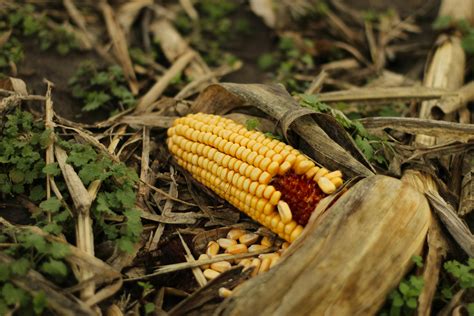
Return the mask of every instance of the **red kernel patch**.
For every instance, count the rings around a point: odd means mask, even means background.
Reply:
[[[305,178],[305,175],[298,175],[293,172],[289,172],[284,175],[275,177],[272,181],[273,186],[282,193],[281,200],[285,201],[289,206],[292,212],[293,218],[298,224],[305,226],[315,208],[321,199],[325,197],[326,195],[318,186],[314,180]]]

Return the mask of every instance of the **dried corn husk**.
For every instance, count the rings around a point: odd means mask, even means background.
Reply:
[[[259,315],[367,315],[376,313],[383,303],[387,295],[399,282],[411,265],[412,255],[419,254],[424,243],[431,217],[428,203],[425,197],[409,185],[393,178],[382,176],[373,176],[362,180],[340,197],[324,214],[322,218],[310,221],[301,237],[287,251],[279,264],[268,272],[247,282],[234,292],[231,298],[222,304],[219,310],[220,315],[242,315],[250,311]]]

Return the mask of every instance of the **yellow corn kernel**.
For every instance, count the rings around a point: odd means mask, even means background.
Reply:
[[[210,266],[211,269],[213,270],[221,273],[231,269],[231,264],[227,261],[220,261],[218,262],[212,263]]]
[[[246,231],[242,229],[238,229],[234,228],[235,229],[231,229],[227,234],[227,237],[228,239],[237,240],[242,236],[246,234]]]
[[[244,244],[235,244],[235,245],[228,247],[225,252],[231,254],[235,254],[244,253],[248,252],[248,249],[246,245]]]
[[[336,189],[336,188],[335,184],[330,181],[332,180],[327,179],[324,175],[323,177],[319,178],[318,182],[317,180],[318,185],[324,193],[329,194],[333,193]]]
[[[206,254],[202,254],[198,257],[198,261],[203,260],[211,259],[210,258],[210,256]],[[209,264],[203,264],[205,265],[201,265],[200,268],[204,270],[209,268]]]
[[[220,247],[218,243],[214,241],[210,241],[207,246],[207,250],[206,253],[209,257],[213,257],[213,256],[217,255],[220,249]]]
[[[302,233],[304,228],[300,225],[298,225],[293,231],[290,236],[290,242],[294,242],[301,234]]]
[[[330,181],[337,187],[335,188],[339,188],[343,183],[343,182],[342,178],[338,177],[334,178],[330,179]]]
[[[254,233],[248,233],[239,237],[239,242],[244,245],[249,246],[257,242],[259,235],[258,235]]]
[[[258,274],[261,274],[268,271],[270,267],[272,261],[269,257],[262,259],[261,262],[258,272]]]
[[[224,287],[222,287],[218,289],[218,291],[219,297],[223,298],[227,298],[231,296],[233,292],[230,290]]]
[[[228,249],[229,247],[237,244],[237,241],[233,239],[223,238],[219,238],[217,241],[218,245],[222,248],[224,249]]]
[[[252,262],[251,259],[245,258],[244,259],[236,260],[237,264],[241,266],[248,267],[251,263]]]
[[[316,181],[317,181],[323,176],[324,176],[330,172],[325,168],[320,168],[317,172],[313,179]]]
[[[307,172],[310,169],[315,166],[314,163],[309,160],[301,160],[296,163],[294,169],[295,167],[295,169],[296,174],[303,174]]]
[[[211,280],[219,276],[220,274],[220,273],[214,270],[210,269],[205,269],[203,272],[204,276],[207,280]]]
[[[250,267],[253,267],[254,269],[251,274],[251,276],[255,276],[257,275],[261,264],[261,260],[256,258],[252,260]]]
[[[282,201],[280,200],[277,204],[278,213],[279,213],[281,220],[284,223],[282,224],[287,224],[291,222],[292,220],[292,213],[290,208],[288,204],[284,201]]]
[[[260,242],[261,245],[264,246],[269,247],[273,246],[273,240],[266,236],[263,236],[261,241]]]

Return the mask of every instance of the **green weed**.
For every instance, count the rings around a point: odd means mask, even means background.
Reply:
[[[101,109],[108,110],[112,115],[125,109],[132,107],[136,101],[134,97],[127,86],[127,82],[120,67],[115,65],[105,69],[101,69],[91,62],[84,62],[77,70],[73,76],[69,81],[69,85],[72,89],[72,94],[74,98],[81,100],[84,104],[82,110],[86,112]]]
[[[98,179],[103,183],[91,208],[91,214],[94,224],[94,238],[97,243],[109,240],[114,241],[121,251],[132,251],[134,244],[138,241],[143,230],[139,211],[135,206],[138,176],[135,171],[120,163],[116,163],[107,155],[98,151],[89,145],[77,143],[73,140],[63,140],[44,127],[43,123],[35,120],[31,114],[19,109],[3,118],[0,133],[0,194],[4,197],[15,197],[22,194],[38,207],[31,215],[32,223],[48,233],[55,235],[74,236],[74,224],[72,212],[68,205],[73,205],[59,167],[57,163],[46,164],[44,159],[46,147],[56,138],[56,146],[60,146],[68,152],[68,160],[86,186]],[[15,259],[15,263],[6,265],[0,262],[0,316],[13,308],[17,308],[20,314],[41,314],[46,306],[44,294],[38,293],[34,296],[15,286],[11,278],[17,275],[25,275],[31,268],[43,274],[56,283],[65,285],[72,278],[70,269],[63,259],[67,254],[67,247],[63,244],[51,242],[36,234],[16,231],[12,229],[2,228],[0,232],[0,243],[4,243],[1,252]],[[46,175],[52,176],[64,200],[59,200],[56,196],[46,197]],[[109,221],[110,217],[114,217],[114,221]]]
[[[67,284],[71,272],[63,258],[68,255],[69,251],[68,247],[61,243],[48,241],[43,237],[32,232],[26,231],[15,231],[14,229],[4,228],[0,234],[0,240],[13,244],[7,249],[2,252],[15,260],[12,264],[0,263],[0,315],[6,314],[9,309],[17,308],[17,313],[23,315],[42,314],[46,307],[46,299],[43,292],[39,292],[32,296],[24,290],[16,286],[12,281],[16,277],[25,277],[30,269],[43,273],[50,280],[57,284]]]
[[[334,109],[326,104],[318,100],[317,96],[313,95],[307,95],[301,94],[299,97],[301,106],[310,108],[318,112],[325,113],[333,116],[336,120],[353,138],[356,144],[367,159],[371,162],[384,167],[388,167],[388,162],[384,154],[385,149],[390,148],[390,144],[385,140],[370,134],[368,132],[360,122],[351,120],[339,110]]]
[[[5,70],[11,63],[16,64],[22,61],[24,57],[24,50],[21,41],[25,38],[33,39],[38,45],[39,49],[44,51],[49,49],[53,49],[61,55],[66,55],[71,51],[79,47],[78,43],[74,35],[63,26],[54,24],[46,15],[35,12],[36,8],[30,4],[26,4],[14,8],[6,9],[0,12],[0,34],[10,31],[12,32],[8,40],[4,45],[0,47],[0,69]]]
[[[222,0],[204,0],[196,3],[196,9],[201,16],[196,26],[183,11],[178,15],[174,22],[177,28],[184,34],[189,35],[192,46],[198,50],[209,65],[214,66],[225,64],[231,65],[236,61],[236,57],[230,53],[225,51],[229,44],[240,36],[244,36],[250,34],[250,27],[248,21],[237,17],[236,13],[242,3],[241,1]]]
[[[275,72],[275,81],[282,83],[290,90],[300,93],[304,91],[308,85],[309,82],[295,79],[295,74],[303,74],[308,71],[314,69],[314,63],[312,55],[309,53],[313,48],[312,41],[304,40],[297,46],[293,37],[283,36],[279,39],[278,50],[274,52],[262,54],[257,61],[257,63],[261,70]]]

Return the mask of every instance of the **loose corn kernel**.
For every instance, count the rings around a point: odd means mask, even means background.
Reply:
[[[254,244],[249,247],[248,248],[248,252],[255,252],[269,248],[267,246],[256,244]]]
[[[258,272],[258,274],[261,274],[268,271],[270,267],[272,261],[269,257],[262,259],[261,262]]]
[[[220,237],[217,241],[217,242],[221,248],[226,249],[230,248],[229,247],[237,244],[237,241],[233,239],[221,238]]]
[[[221,273],[226,271],[230,269],[231,269],[231,264],[227,261],[219,261],[221,262],[216,262],[211,264],[210,267],[211,269]]]
[[[250,267],[253,267],[254,269],[251,274],[251,276],[256,276],[258,274],[261,263],[261,260],[256,258],[252,260]]]
[[[207,249],[206,254],[210,257],[212,257],[218,254],[220,249],[220,247],[218,243],[214,241],[210,241],[207,246]]]
[[[227,238],[234,240],[237,240],[242,236],[246,234],[246,231],[241,229],[231,229],[227,234]]]
[[[206,254],[202,254],[198,257],[198,261],[203,260],[211,259],[210,258],[210,256]],[[201,269],[207,269],[209,268],[209,264],[205,264],[200,266]]]
[[[219,297],[223,298],[227,298],[231,296],[233,292],[230,290],[224,287],[222,287],[218,289],[218,291]]]
[[[249,246],[257,242],[259,235],[258,235],[254,233],[248,233],[246,234],[245,234],[240,237],[239,238],[239,242],[244,245]]]
[[[211,280],[219,276],[220,274],[220,273],[214,270],[210,269],[205,269],[203,272],[204,276],[207,280]]]
[[[271,247],[273,244],[273,240],[270,238],[266,236],[264,236],[263,238],[262,236],[261,245],[268,247]]]
[[[225,252],[231,254],[235,254],[244,253],[248,252],[248,249],[246,245],[244,244],[236,244],[227,248]]]

